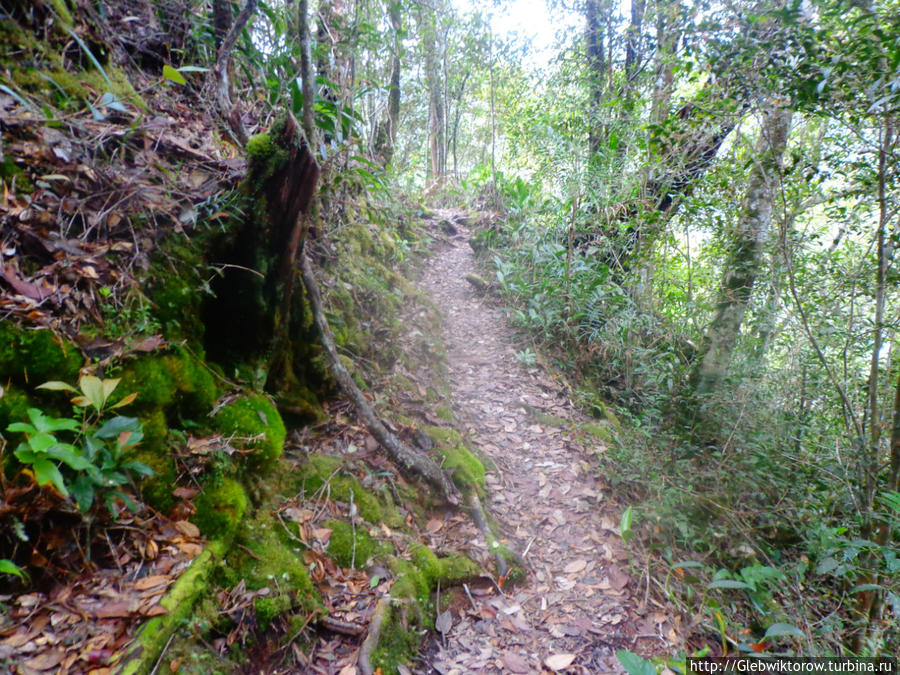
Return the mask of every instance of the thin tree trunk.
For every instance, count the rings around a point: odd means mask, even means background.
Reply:
[[[242,122],[239,109],[231,102],[230,85],[228,72],[232,53],[238,38],[258,5],[259,0],[247,0],[224,40],[218,50],[217,61],[213,71],[213,85],[220,115],[225,119],[236,142],[242,147],[246,145],[247,139],[247,134]]]
[[[588,72],[589,106],[589,152],[592,157],[597,153],[604,139],[603,126],[601,122],[601,108],[607,74],[606,54],[604,48],[604,36],[606,25],[609,21],[609,13],[608,0],[587,0],[585,8],[586,24],[585,31]]]
[[[232,8],[233,4],[233,0],[214,0],[213,5],[213,20],[215,43],[217,48],[221,46],[231,27],[233,18]]]
[[[430,177],[438,183],[442,182],[446,164],[445,157],[445,141],[444,134],[445,126],[442,79],[438,59],[436,18],[433,10],[429,8],[423,8],[419,16],[420,28],[424,53],[425,71],[429,95],[429,123]]]
[[[698,396],[708,395],[719,388],[730,364],[753,288],[759,272],[762,250],[772,217],[776,186],[786,145],[792,114],[791,110],[775,108],[765,114],[756,151],[757,159],[751,170],[741,216],[732,246],[725,265],[715,314],[708,328],[700,355],[691,377],[691,391]]]
[[[301,91],[303,99],[302,112],[302,127],[311,150],[314,146],[314,81],[311,52],[311,39],[309,27],[309,19],[308,0],[298,0],[298,38],[300,51],[301,75]]]

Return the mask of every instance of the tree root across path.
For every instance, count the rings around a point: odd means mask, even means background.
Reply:
[[[336,349],[333,336],[324,313],[321,296],[306,253],[302,252],[300,256],[301,276],[308,295],[310,305],[330,369],[344,395],[353,403],[360,418],[368,430],[393,461],[414,478],[421,478],[437,489],[445,501],[452,505],[459,505],[461,501],[459,492],[445,472],[428,457],[414,450],[390,432],[378,416],[341,361]]]
[[[339,358],[333,336],[324,313],[322,298],[305,251],[299,255],[301,277],[307,292],[310,307],[330,369],[344,395],[353,403],[360,418],[368,430],[392,460],[408,473],[412,478],[423,479],[438,490],[447,503],[457,506],[461,503],[460,494],[447,474],[429,457],[413,449],[391,433],[380,419]],[[368,634],[359,652],[358,664],[363,675],[374,674],[371,658],[378,643],[387,615],[391,610],[391,600],[389,595],[379,601],[369,627]],[[490,548],[494,549],[493,555],[497,565],[497,574],[501,579],[506,577],[509,571],[507,561],[498,550],[500,544],[491,530],[477,494],[472,490],[466,497],[466,508]],[[525,569],[524,559],[507,549],[508,554]]]

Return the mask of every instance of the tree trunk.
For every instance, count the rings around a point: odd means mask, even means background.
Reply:
[[[300,51],[301,73],[301,91],[303,99],[302,112],[302,127],[310,148],[314,148],[314,80],[311,53],[311,39],[309,27],[309,21],[308,0],[298,0],[298,39]]]
[[[760,267],[761,253],[772,217],[776,186],[786,145],[792,114],[790,110],[775,108],[765,114],[756,149],[757,159],[751,169],[741,215],[733,243],[725,265],[715,314],[708,328],[698,361],[691,376],[691,390],[698,397],[717,391],[725,376],[739,336],[743,320]]]
[[[428,175],[431,180],[441,183],[444,176],[446,164],[445,149],[445,118],[442,81],[437,42],[436,18],[434,10],[426,7],[421,10],[419,16],[419,24],[424,54],[425,72],[429,95],[429,135],[430,165],[428,169]]]
[[[212,85],[220,115],[224,118],[235,141],[242,147],[247,144],[247,135],[241,119],[240,110],[232,104],[231,97],[229,75],[229,69],[232,53],[238,38],[258,5],[259,0],[247,0],[223,41],[218,50],[216,64],[213,70]]]
[[[604,35],[609,19],[610,8],[608,0],[587,0],[585,8],[586,16],[585,38],[588,71],[589,107],[589,148],[590,156],[594,156],[598,151],[605,138],[604,124],[601,123],[602,113],[602,103],[608,69],[604,47]]]
[[[233,0],[213,0],[213,22],[216,48],[219,48],[227,35],[231,27],[233,19],[232,8],[233,4]]]
[[[382,166],[386,166],[392,161],[399,125],[401,94],[400,80],[401,72],[401,55],[402,45],[400,34],[402,29],[401,8],[399,1],[390,2],[388,9],[392,32],[391,61],[389,80],[388,102],[386,120],[383,127],[376,134],[376,144],[375,151],[381,162]]]

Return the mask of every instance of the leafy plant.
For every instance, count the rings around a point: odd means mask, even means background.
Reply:
[[[114,416],[98,427],[102,414],[128,404],[136,398],[134,392],[109,407],[109,400],[120,380],[116,379],[103,380],[91,375],[80,377],[77,388],[63,382],[47,382],[37,388],[75,393],[71,403],[85,409],[82,419],[49,417],[41,409],[31,408],[26,412],[30,421],[10,424],[7,430],[24,434],[24,439],[13,453],[16,459],[31,470],[38,485],[52,485],[66,498],[73,498],[81,511],[86,514],[92,507],[98,495],[102,496],[109,511],[115,515],[118,511],[116,500],[121,500],[130,510],[136,510],[136,503],[120,489],[129,481],[129,472],[150,476],[153,472],[148,466],[128,458],[129,453],[143,438],[141,422],[135,417]],[[69,432],[72,442],[59,438],[59,432]]]
[[[27,579],[27,573],[21,568],[10,560],[8,559],[0,559],[0,574],[15,576],[24,581]]]

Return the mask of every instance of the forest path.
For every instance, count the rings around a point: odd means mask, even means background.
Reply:
[[[623,672],[614,651],[624,648],[640,653],[660,652],[671,629],[666,615],[644,597],[644,578],[632,575],[618,530],[621,508],[607,503],[608,485],[597,475],[595,453],[604,451],[602,441],[588,433],[591,422],[571,404],[562,388],[539,366],[526,366],[514,357],[522,346],[490,297],[481,297],[465,277],[477,269],[461,213],[443,210],[438,217],[452,222],[459,232],[438,251],[419,283],[441,312],[454,411],[469,444],[497,466],[488,470],[486,508],[500,521],[506,545],[523,555],[530,569],[525,583],[500,593],[492,587],[459,598],[451,606],[452,627],[442,639],[435,637],[426,651],[428,666],[419,672],[449,674],[554,672],[583,673]]]

